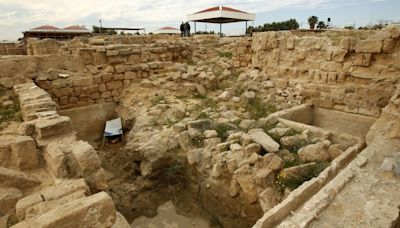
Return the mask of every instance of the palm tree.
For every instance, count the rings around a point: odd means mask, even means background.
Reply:
[[[318,21],[318,17],[316,16],[312,16],[308,18],[308,22],[310,26],[310,29],[313,29],[311,30],[315,29],[315,26]]]

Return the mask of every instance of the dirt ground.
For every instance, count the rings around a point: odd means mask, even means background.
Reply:
[[[205,212],[198,203],[192,194],[181,184],[168,185],[159,180],[145,180],[140,176],[138,164],[128,158],[130,156],[124,153],[122,142],[112,144],[107,142],[102,150],[101,147],[101,142],[98,141],[95,146],[102,162],[102,166],[106,172],[109,189],[109,193],[112,197],[119,211],[125,216],[129,223],[134,222],[135,227],[197,227],[201,228],[206,227],[221,227],[216,219]]]

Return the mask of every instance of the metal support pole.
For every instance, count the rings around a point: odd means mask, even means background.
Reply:
[[[196,21],[194,21],[194,34],[196,34]]]
[[[247,21],[245,21],[245,35],[247,35]]]
[[[220,23],[220,37],[222,37],[222,23]]]

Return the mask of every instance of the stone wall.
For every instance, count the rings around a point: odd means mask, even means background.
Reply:
[[[18,43],[0,43],[0,55],[24,55],[25,53],[25,51],[24,46]]]
[[[57,54],[60,47],[63,46],[63,42],[51,39],[45,39],[41,40],[35,39],[28,39],[27,42],[27,55],[42,55],[53,54]]]
[[[394,91],[394,84],[400,76],[399,66],[400,58],[400,30],[392,26],[391,28],[373,33],[359,31],[351,34],[347,31],[328,31],[321,34],[290,32],[277,32],[257,33],[253,35],[252,47],[253,51],[252,67],[259,69],[274,81],[277,86],[283,89],[289,86],[293,88],[304,98],[306,102],[313,103],[320,107],[378,117],[381,112],[381,108],[385,107]]]

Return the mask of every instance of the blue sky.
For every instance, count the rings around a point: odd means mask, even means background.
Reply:
[[[216,6],[220,4],[257,14],[254,25],[259,25],[267,22],[280,21],[295,18],[303,27],[307,27],[307,18],[312,15],[317,15],[321,21],[331,17],[334,25],[338,27],[349,25],[364,26],[382,20],[389,20],[400,21],[400,0],[275,0],[203,0],[199,1],[189,0],[57,0],[0,0],[0,40],[14,40],[22,36],[22,31],[45,24],[50,24],[59,27],[63,27],[75,24],[85,25],[90,28],[93,24],[98,25],[98,19],[103,19],[103,26],[136,27],[145,27],[148,32],[164,26],[171,26],[178,27],[181,21],[186,20],[186,15],[206,8]],[[244,31],[245,23],[236,23],[223,26],[223,32],[229,34],[237,34]],[[207,24],[207,30],[219,31],[219,25]],[[205,24],[198,24],[197,29],[205,30]]]

